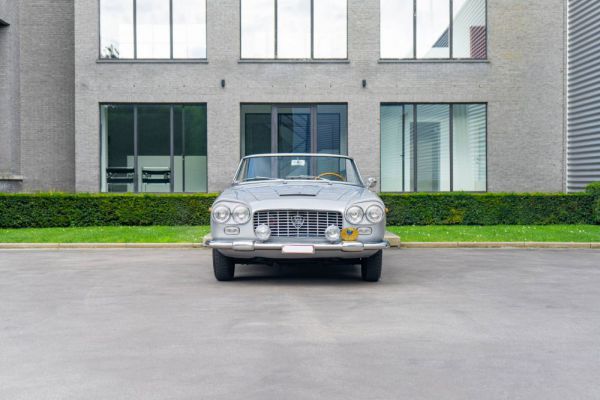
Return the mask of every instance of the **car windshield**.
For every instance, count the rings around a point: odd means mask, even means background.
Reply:
[[[279,180],[307,180],[340,182],[357,185],[363,185],[354,163],[351,159],[338,156],[306,155],[266,155],[264,156],[256,156],[243,159],[236,180],[238,182],[249,182]]]

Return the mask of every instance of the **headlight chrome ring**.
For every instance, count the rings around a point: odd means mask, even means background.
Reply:
[[[352,224],[358,224],[362,221],[364,214],[364,213],[361,207],[357,206],[353,206],[347,209],[345,214],[347,221],[351,223]]]
[[[248,207],[243,206],[239,206],[234,209],[232,214],[233,220],[235,223],[240,224],[245,224],[249,222],[250,220],[250,211]]]
[[[380,206],[376,205],[372,205],[367,209],[366,214],[367,219],[372,223],[378,223],[382,221],[384,216],[384,212],[382,208]]]
[[[230,219],[231,213],[230,209],[226,206],[224,205],[220,205],[216,207],[215,207],[212,212],[213,218],[217,223],[225,223]]]

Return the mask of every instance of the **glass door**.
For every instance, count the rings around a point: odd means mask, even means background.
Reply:
[[[310,107],[297,107],[276,107],[277,123],[277,153],[310,153],[312,146],[312,128],[313,124]]]
[[[273,153],[322,153],[347,154],[347,104],[307,105],[302,104],[292,105],[248,104],[241,107],[241,121],[242,155]]]

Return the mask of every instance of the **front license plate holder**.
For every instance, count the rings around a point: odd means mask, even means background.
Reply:
[[[287,245],[282,247],[282,254],[314,254],[315,252],[314,246],[310,245]]]

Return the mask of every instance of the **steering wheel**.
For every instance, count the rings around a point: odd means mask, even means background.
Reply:
[[[343,176],[337,173],[333,172],[326,172],[319,175],[315,178],[317,180],[326,176],[332,176],[338,178],[341,182],[345,182],[346,180]]]

